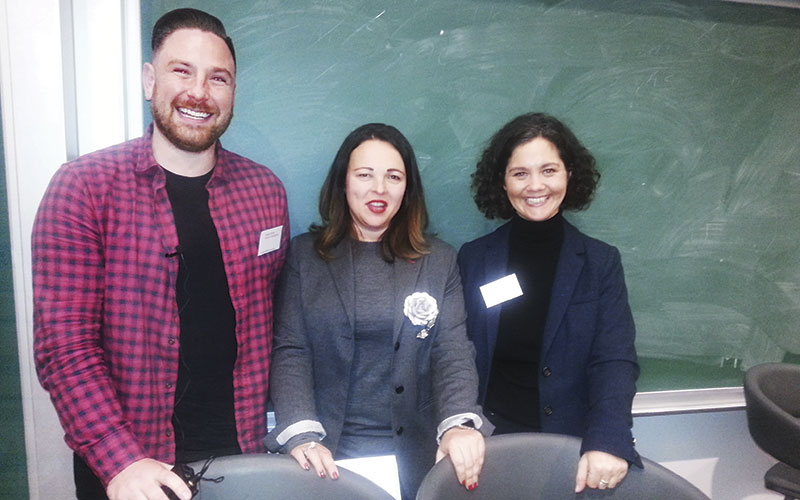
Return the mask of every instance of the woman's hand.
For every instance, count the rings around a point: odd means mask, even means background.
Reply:
[[[580,493],[586,486],[593,488],[603,489],[616,487],[624,478],[628,471],[628,462],[620,457],[601,451],[587,451],[580,458],[577,471],[575,492]]]
[[[485,448],[484,437],[480,432],[474,429],[453,427],[446,431],[442,437],[436,456],[436,462],[449,455],[454,466],[458,481],[469,490],[475,489],[478,484],[478,480],[484,460]]]
[[[317,475],[321,478],[329,477],[335,480],[339,477],[338,470],[331,453],[325,446],[318,442],[312,441],[312,442],[301,444],[292,449],[290,453],[300,465],[303,469],[308,470],[313,467]]]

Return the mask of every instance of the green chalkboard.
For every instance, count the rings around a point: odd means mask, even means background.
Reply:
[[[621,250],[638,330],[637,345],[643,368],[640,391],[740,385],[743,369],[759,362],[793,359],[800,349],[800,143],[800,10],[706,0],[665,1],[351,0],[221,1],[184,1],[221,17],[235,41],[239,60],[236,116],[223,144],[273,168],[288,188],[293,235],[304,231],[316,218],[317,193],[331,160],[345,134],[362,123],[379,120],[398,126],[413,143],[422,169],[433,230],[456,247],[491,230],[498,224],[483,219],[472,202],[467,185],[476,160],[488,137],[512,116],[534,110],[549,112],[565,120],[597,157],[602,177],[595,203],[586,211],[568,217],[587,233],[615,245]],[[144,57],[149,59],[149,35],[154,20],[174,5],[172,1],[142,2]]]

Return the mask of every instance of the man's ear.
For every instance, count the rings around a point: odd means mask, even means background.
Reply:
[[[149,101],[152,97],[155,80],[155,69],[151,63],[144,63],[142,71],[142,82],[144,93],[145,99]]]

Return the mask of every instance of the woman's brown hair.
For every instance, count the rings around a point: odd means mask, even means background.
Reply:
[[[420,175],[413,149],[403,134],[393,126],[378,123],[369,123],[361,126],[354,130],[345,138],[334,159],[320,193],[319,208],[322,224],[311,224],[310,230],[315,237],[314,246],[318,254],[325,260],[332,259],[331,250],[353,231],[353,221],[346,198],[346,180],[350,157],[353,150],[367,140],[381,140],[393,146],[400,153],[406,172],[406,188],[400,208],[390,222],[380,241],[382,258],[390,263],[396,258],[414,260],[428,253],[428,246],[424,235],[428,222],[428,217]]]

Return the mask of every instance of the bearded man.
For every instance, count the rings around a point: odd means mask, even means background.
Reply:
[[[283,264],[289,233],[285,191],[279,179],[267,168],[222,148],[219,139],[232,119],[236,83],[236,64],[233,44],[218,18],[196,9],[177,9],[162,16],[154,26],[152,38],[153,58],[143,69],[144,95],[151,103],[153,122],[143,137],[81,157],[62,166],[52,179],[37,214],[33,232],[34,332],[35,362],[40,381],[50,395],[73,453],[77,499],[168,500],[162,486],[186,500],[192,496],[188,486],[170,470],[176,462],[190,462],[215,456],[263,451],[271,342],[273,286]]]

